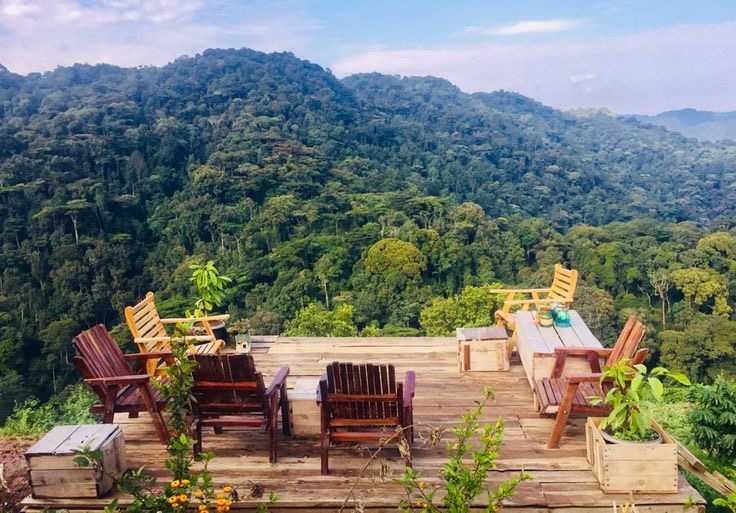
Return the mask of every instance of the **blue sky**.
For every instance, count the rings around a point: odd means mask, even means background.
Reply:
[[[248,47],[265,51],[287,51],[331,69],[337,76],[369,71],[406,75],[433,75],[446,78],[468,92],[512,89],[558,108],[597,107],[624,113],[651,113],[686,107],[714,110],[736,110],[736,1],[632,0],[609,1],[555,0],[418,1],[298,0],[255,1],[229,0],[0,0],[0,63],[18,73],[49,70],[63,64],[107,62],[124,66],[164,64],[182,55],[192,55],[210,47]]]

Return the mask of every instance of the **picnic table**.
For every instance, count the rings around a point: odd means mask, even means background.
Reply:
[[[542,327],[536,324],[536,311],[516,311],[516,323],[515,339],[516,347],[529,382],[532,387],[537,380],[551,377],[555,361],[554,351],[556,347],[578,347],[599,348],[603,347],[575,310],[570,310],[570,327]],[[590,365],[586,358],[569,358],[564,368],[563,375],[590,373]]]

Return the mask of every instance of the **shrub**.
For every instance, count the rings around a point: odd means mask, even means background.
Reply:
[[[505,296],[500,294],[495,294],[490,291],[500,287],[498,283],[476,287],[468,286],[463,289],[462,293],[448,298],[435,298],[432,303],[421,311],[420,318],[420,324],[428,336],[453,336],[456,327],[472,327],[487,326],[493,323],[493,314],[503,303]]]
[[[720,374],[712,385],[699,385],[692,389],[689,395],[695,403],[695,407],[690,415],[693,439],[697,445],[707,452],[717,463],[731,466],[736,459],[736,384]]]
[[[283,334],[287,336],[355,336],[358,331],[352,320],[354,308],[352,305],[343,304],[336,306],[334,310],[327,310],[321,303],[312,303],[298,311],[295,317],[287,323]]]

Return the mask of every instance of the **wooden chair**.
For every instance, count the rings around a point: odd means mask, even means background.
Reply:
[[[143,300],[134,306],[126,306],[125,311],[125,316],[128,326],[141,353],[166,351],[170,350],[171,338],[164,326],[192,320],[192,318],[160,318],[154,300],[154,293],[149,291]],[[205,335],[194,335],[185,337],[189,341],[202,343],[197,345],[191,344],[191,351],[200,354],[218,353],[224,346],[224,341],[216,339],[209,322],[230,319],[228,314],[203,317],[195,317],[194,320],[201,323],[206,333]],[[147,362],[146,369],[151,376],[158,376],[165,374],[163,362],[159,360],[151,359]]]
[[[406,372],[404,384],[396,382],[394,365],[355,364],[334,362],[327,366],[327,371],[320,381],[318,401],[321,407],[321,475],[329,474],[328,460],[329,446],[332,442],[343,442],[376,441],[390,439],[406,440],[411,444],[414,438],[412,401],[415,393],[415,371]],[[410,455],[406,454],[406,466],[411,466]]]
[[[561,264],[555,264],[552,285],[548,288],[526,289],[494,289],[491,293],[500,294],[506,294],[507,296],[501,309],[495,312],[496,325],[501,326],[505,325],[513,332],[516,328],[516,321],[514,315],[510,310],[514,307],[519,307],[526,312],[532,304],[538,310],[540,306],[555,303],[561,303],[568,307],[572,304],[577,283],[578,271],[565,269]],[[525,294],[532,297],[529,299],[513,299],[518,294]]]
[[[631,358],[633,364],[641,363],[647,357],[648,349],[637,349],[645,333],[645,326],[632,315],[628,319],[613,348],[609,349],[580,348],[576,347],[558,347],[555,351],[555,363],[551,377],[537,381],[535,385],[535,396],[540,406],[539,417],[555,417],[555,423],[548,442],[548,448],[557,448],[568,418],[573,417],[585,417],[594,415],[605,416],[611,411],[607,404],[592,405],[590,398],[594,396],[603,398],[611,387],[606,383],[600,383],[601,376],[600,357],[607,357],[606,367],[612,366],[624,358]],[[591,367],[591,374],[571,375],[561,377],[568,357],[586,357]]]
[[[103,414],[103,423],[112,423],[115,412],[127,412],[130,417],[137,417],[139,412],[147,411],[152,419],[157,434],[162,443],[167,443],[169,436],[161,411],[164,401],[159,390],[151,385],[149,373],[134,371],[128,360],[139,362],[139,368],[143,369],[145,361],[149,359],[172,358],[171,353],[140,353],[124,355],[117,343],[110,335],[104,325],[100,324],[82,332],[72,340],[78,355],[73,358],[84,378],[84,382],[92,388],[100,400],[91,407],[90,412]]]
[[[196,441],[194,448],[195,457],[202,451],[202,427],[213,427],[217,434],[224,427],[252,427],[265,428],[270,436],[269,462],[275,463],[277,459],[277,424],[279,408],[282,414],[282,428],[284,436],[290,436],[290,427],[286,379],[289,373],[289,367],[283,367],[279,370],[269,386],[265,388],[262,374],[256,370],[252,354],[233,353],[232,354],[212,355],[198,354],[194,356],[198,364],[193,373],[194,381],[192,392],[195,399],[192,403],[194,420],[192,428]]]

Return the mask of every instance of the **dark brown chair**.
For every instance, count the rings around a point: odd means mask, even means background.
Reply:
[[[539,417],[555,417],[555,423],[548,442],[548,448],[557,448],[568,418],[572,417],[605,416],[611,411],[607,404],[592,404],[591,397],[604,398],[610,387],[607,383],[601,383],[600,357],[607,357],[606,367],[612,366],[625,358],[631,358],[633,364],[641,363],[647,357],[648,349],[637,349],[645,333],[645,326],[632,315],[628,319],[613,348],[603,349],[568,347],[558,347],[555,351],[556,359],[551,378],[541,379],[535,383],[535,394],[540,406]],[[562,376],[566,362],[568,357],[587,357],[592,373],[588,374]]]
[[[277,425],[279,408],[282,413],[282,428],[284,436],[290,436],[290,430],[286,379],[289,373],[289,367],[282,367],[278,372],[268,388],[265,387],[262,374],[256,370],[252,354],[199,354],[193,355],[199,366],[193,371],[194,381],[192,392],[195,399],[192,404],[194,420],[192,427],[196,441],[194,448],[195,457],[202,451],[202,427],[213,427],[217,434],[224,427],[252,427],[265,428],[270,434],[270,444],[269,461],[273,464],[277,459]]]
[[[318,400],[321,406],[321,475],[329,474],[329,447],[332,442],[374,442],[386,439],[413,442],[413,419],[412,402],[415,391],[415,371],[406,372],[404,384],[396,382],[394,365],[355,364],[334,362],[327,367],[327,371],[320,381]],[[406,455],[406,466],[411,466],[410,455]]]
[[[94,390],[100,400],[91,407],[91,413],[101,413],[103,423],[112,423],[115,412],[127,412],[130,417],[137,417],[140,411],[148,411],[159,438],[164,444],[168,442],[169,434],[161,412],[164,402],[159,390],[151,385],[149,375],[145,370],[145,362],[150,358],[160,359],[173,357],[170,352],[155,352],[130,354],[124,355],[116,341],[111,337],[104,325],[100,324],[92,328],[84,331],[72,340],[78,355],[73,358],[84,378],[84,382]],[[138,362],[139,371],[134,371],[128,360]]]

